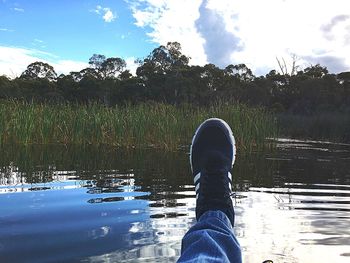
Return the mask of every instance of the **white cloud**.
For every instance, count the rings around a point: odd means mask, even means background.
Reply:
[[[79,61],[67,60],[63,60],[59,59],[56,55],[38,50],[25,48],[13,47],[0,46],[0,75],[6,75],[11,78],[19,77],[29,64],[37,61],[41,61],[49,64],[53,66],[57,74],[68,74],[73,71],[79,71],[90,66],[87,63]],[[135,75],[138,65],[135,61],[135,57],[129,57],[125,59],[127,65],[126,67],[131,73]]]
[[[138,63],[135,63],[136,58],[134,57],[129,57],[125,59],[126,64],[127,64],[126,68],[130,71],[131,74],[136,75],[136,72],[138,65],[139,67]]]
[[[115,20],[117,17],[116,13],[113,13],[111,9],[108,7],[103,7],[97,4],[96,9],[92,10],[94,12],[99,15],[101,15],[104,21],[108,23],[109,23]]]
[[[103,17],[104,21],[110,23],[108,22],[113,22],[111,21],[115,20],[116,16],[113,14],[111,10],[110,10],[106,11],[106,12]]]
[[[300,59],[300,64],[313,63],[318,59],[311,60],[306,58],[329,57],[345,57],[349,50],[350,46],[343,46],[341,39],[344,37],[340,35],[335,36],[333,41],[326,40],[321,29],[322,25],[330,23],[334,17],[344,13],[344,9],[347,5],[345,1],[340,0],[328,1],[316,1],[312,0],[306,1],[284,0],[286,1],[274,0],[259,1],[249,0],[242,2],[236,2],[236,5],[230,4],[232,9],[230,12],[228,6],[216,6],[217,9],[225,15],[232,14],[237,16],[226,24],[230,25],[235,25],[237,34],[241,39],[244,44],[244,50],[232,53],[232,60],[245,62],[256,71],[261,71],[276,68],[276,62],[275,57],[281,57],[290,58],[290,54],[296,54]],[[331,68],[336,60],[328,60],[329,64],[323,65]],[[349,60],[343,65],[347,65],[342,70],[349,69],[350,63]],[[317,6],[317,12],[314,11]]]
[[[99,5],[98,6],[97,4],[96,9],[90,11],[97,13],[97,14],[101,14],[102,7]]]
[[[194,64],[203,64],[207,63],[207,58],[203,48],[204,40],[200,35],[196,29],[195,22],[199,17],[199,7],[201,3],[201,0],[175,0],[143,0],[139,1],[129,1],[133,12],[133,15],[136,21],[134,25],[141,27],[150,27],[152,31],[148,35],[153,42],[164,45],[170,41],[177,41],[181,43],[185,55],[191,56],[191,62]]]
[[[58,74],[58,75],[62,73],[64,74],[68,74],[73,71],[76,72],[80,71],[83,69],[88,67],[89,66],[88,63],[83,62],[79,61],[67,60],[58,60],[58,61],[53,63],[47,62],[55,68],[55,70]]]
[[[15,11],[20,12],[24,12],[24,9],[22,8],[18,8],[16,7],[12,9]]]
[[[12,47],[0,46],[0,75],[6,75],[12,78],[20,76],[22,72],[26,69],[29,64],[37,61],[41,61],[49,64],[53,66],[58,74],[62,73],[66,74],[72,71],[79,71],[84,68],[85,68],[89,65],[83,62],[78,61],[66,60],[62,60],[58,59],[55,55],[37,50],[24,48]]]
[[[12,32],[15,31],[7,28],[6,28],[0,28],[0,31],[7,32]]]
[[[292,54],[296,54],[300,59],[300,64],[320,62],[329,63],[324,65],[335,71],[350,70],[350,18],[350,6],[347,0],[310,0],[306,1],[298,0],[247,0],[243,1],[221,0],[195,0],[191,1],[183,0],[128,0],[132,10],[136,26],[150,28],[148,35],[152,41],[158,44],[165,44],[169,41],[179,41],[182,45],[184,53],[192,57],[191,63],[202,65],[208,62],[220,64],[232,64],[245,63],[257,73],[261,74],[277,68],[276,57],[283,57],[288,60]]]
[[[34,47],[39,48],[44,48],[42,49],[46,48],[45,42],[42,40],[38,39],[34,39],[32,43],[31,43]]]
[[[204,0],[201,5],[199,9],[200,16],[196,21],[196,27],[200,34],[205,40],[204,47],[205,52],[209,61],[221,67],[224,67],[231,63],[231,57],[232,52],[238,51],[242,49],[241,39],[233,32],[229,31],[226,27],[225,19],[217,10],[210,8],[208,4],[209,2],[208,0]],[[218,49],[218,42],[220,46]]]

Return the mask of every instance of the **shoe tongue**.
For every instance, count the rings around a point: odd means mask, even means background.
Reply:
[[[211,151],[210,153],[209,151],[206,157],[205,166],[206,171],[210,172],[214,172],[223,171],[229,170],[229,167],[227,167],[228,163],[230,163],[229,159],[226,157],[221,153],[217,151]]]

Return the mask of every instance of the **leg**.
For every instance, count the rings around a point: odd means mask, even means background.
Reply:
[[[203,214],[195,225],[187,232],[182,241],[182,254],[178,261],[179,262],[219,262],[217,263],[229,262],[242,263],[240,246],[233,233],[231,223],[225,214],[219,210],[217,211],[208,211]]]
[[[232,191],[232,176],[230,172],[235,160],[235,141],[230,128],[224,120],[216,119],[208,119],[199,126],[193,138],[190,151],[190,160],[192,172],[194,180],[196,195],[196,214],[197,222],[186,234],[183,238],[181,256],[178,262],[242,262],[240,246],[233,233],[232,228],[234,224],[234,211],[231,197]]]

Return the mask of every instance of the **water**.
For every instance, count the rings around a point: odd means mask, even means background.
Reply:
[[[186,151],[173,153],[151,150],[138,151],[101,148],[30,147],[26,148],[13,146],[0,148],[0,262],[174,262],[179,257],[182,237],[195,221],[195,194]],[[233,172],[234,177],[236,222],[235,233],[241,244],[245,262],[261,262],[267,258],[279,262],[350,262],[350,145],[300,141],[279,140],[274,153],[255,153],[248,156],[238,156]]]

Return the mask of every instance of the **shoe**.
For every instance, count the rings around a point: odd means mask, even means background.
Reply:
[[[203,213],[210,210],[220,210],[225,213],[231,222],[232,226],[234,225],[234,211],[231,197],[232,191],[232,176],[230,172],[234,164],[236,151],[234,138],[230,126],[224,121],[217,118],[212,118],[205,121],[199,126],[194,135],[190,149],[190,161],[194,182],[196,194],[196,219],[198,220]]]

